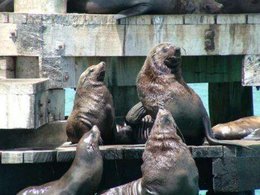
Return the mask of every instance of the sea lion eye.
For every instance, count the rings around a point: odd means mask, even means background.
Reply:
[[[168,51],[168,48],[164,48],[166,47],[162,48],[162,52],[165,53]]]

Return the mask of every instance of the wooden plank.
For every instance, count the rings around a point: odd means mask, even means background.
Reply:
[[[32,150],[28,148],[22,148],[18,151],[7,150],[3,151],[4,157],[6,158],[4,162],[7,164],[13,162],[12,158],[16,155],[21,155],[24,160],[18,163],[33,163],[56,162],[69,162],[73,160],[75,156],[76,150],[76,145],[70,145],[70,142],[66,142],[61,146],[54,149],[41,149],[37,149]],[[141,159],[145,146],[146,145],[110,145],[100,146],[100,150],[102,154],[104,159],[109,160],[126,160]],[[223,157],[223,151],[222,146],[210,146],[204,145],[206,146],[189,146],[191,152],[194,158],[199,159],[212,158],[216,158]],[[12,160],[7,160],[10,158]],[[45,148],[49,146],[47,146],[47,144]],[[35,145],[36,148],[38,147]]]
[[[260,86],[260,55],[246,55],[244,58],[244,60],[242,72],[242,82],[243,86]]]
[[[47,14],[56,13],[66,13],[67,7],[67,0],[54,0],[56,1],[50,0],[14,0],[14,11],[19,13],[38,13],[36,14],[43,13],[49,13]]]
[[[3,104],[2,109],[0,113],[0,129],[28,129],[37,128],[48,122],[47,114],[48,90],[48,80],[44,79],[7,79],[3,80],[0,80],[0,99]]]
[[[223,157],[223,147],[221,146],[207,146],[209,147],[202,146],[198,146],[196,147],[190,147],[192,155],[195,158],[216,158]]]
[[[38,57],[27,57],[21,56],[16,58],[16,63],[15,74],[16,78],[39,78],[39,61]]]
[[[56,153],[57,157],[56,155],[57,162],[69,162],[73,160],[75,156],[76,147],[70,147],[66,148],[58,148],[57,151],[57,155]]]
[[[19,164],[23,163],[23,152],[21,151],[2,151],[1,154],[1,163],[4,164]]]
[[[48,91],[48,121],[50,122],[54,121],[63,120],[65,119],[65,99],[65,90],[63,89],[52,89]]]
[[[252,87],[242,87],[241,82],[234,82],[232,83],[209,83],[209,108],[211,121],[213,126],[219,123],[223,123],[234,120],[244,117],[253,115],[253,110]]]
[[[215,192],[234,192],[249,191],[253,189],[258,189],[260,186],[260,171],[259,166],[260,160],[259,156],[258,158],[235,158],[229,157],[231,158],[224,158],[222,159],[220,158],[213,160],[213,165],[212,169],[213,173],[213,188]]]
[[[215,15],[211,15],[195,14],[196,15],[192,14],[187,14],[186,16],[185,14],[184,20],[184,24],[198,24],[196,25],[205,24],[215,24]]]
[[[216,23],[219,24],[246,24],[246,20],[247,16],[246,15],[238,14],[226,14],[222,15],[218,15],[217,18]]]
[[[248,17],[248,24],[260,24],[260,15],[258,14],[249,14]]]
[[[2,37],[0,43],[6,45],[8,49],[1,51],[0,55],[17,55],[38,56],[42,54],[46,56],[142,56],[146,56],[148,51],[155,45],[161,42],[171,42],[187,50],[184,54],[188,56],[209,55],[229,55],[256,54],[260,53],[259,45],[260,24],[254,19],[250,19],[250,24],[246,24],[247,15],[243,14],[237,15],[217,15],[219,24],[213,24],[214,15],[174,16],[176,15],[160,16],[155,15],[147,16],[141,16],[128,19],[118,24],[112,15],[78,15],[74,14],[64,15],[42,15],[38,16],[29,14],[9,14],[9,17],[1,15],[3,23],[0,24]],[[205,32],[210,31],[214,32],[215,36],[213,40],[215,47],[210,51],[205,48]],[[10,40],[10,33],[14,35]],[[182,24],[184,20],[188,24]]]
[[[23,157],[24,159],[23,163],[30,163],[28,164],[37,163],[42,163],[55,162],[56,160],[56,151],[47,150],[44,150],[40,151],[26,151],[23,153]]]
[[[45,56],[46,57],[40,57],[39,61],[40,71],[40,77],[43,78],[48,78],[50,79],[49,84],[49,88],[59,88],[74,87],[76,82],[75,79],[75,65],[74,58],[53,57],[49,57]],[[61,46],[61,50],[63,50],[62,45]]]
[[[15,70],[15,65],[13,57],[0,57],[0,79],[3,79],[14,78],[15,74],[14,68]]]

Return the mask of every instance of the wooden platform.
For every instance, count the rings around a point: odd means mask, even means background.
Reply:
[[[49,121],[61,120],[64,116],[64,93],[63,88],[74,88],[80,75],[85,68],[102,60],[108,63],[106,82],[116,102],[116,116],[120,118],[138,101],[135,85],[136,76],[142,65],[149,50],[155,45],[162,42],[170,42],[182,48],[183,62],[183,74],[186,82],[209,82],[209,90],[211,119],[214,123],[225,122],[236,118],[253,114],[252,103],[252,89],[240,85],[253,86],[260,86],[260,69],[259,64],[260,46],[260,14],[214,15],[150,15],[133,17],[116,21],[112,15],[66,14],[64,4],[52,5],[51,14],[45,13],[42,6],[37,5],[33,9],[43,11],[42,14],[24,13],[0,13],[0,45],[4,46],[0,51],[0,79],[13,78],[49,78],[49,93],[51,101],[45,111],[49,115]],[[260,150],[256,147],[252,150],[242,149],[234,147],[206,146],[190,147],[191,152],[196,161],[200,174],[200,183],[201,189],[212,189],[216,192],[235,192],[250,191],[260,187]],[[5,189],[4,193],[16,192],[27,185],[37,185],[58,178],[67,170],[75,155],[75,147],[62,146],[54,149],[35,150],[21,149],[0,151],[1,156],[0,175],[0,189]],[[145,146],[121,146],[100,146],[105,164],[103,181],[101,185],[102,189],[123,183],[140,177],[141,157]],[[21,136],[22,140],[26,140],[26,131],[20,132],[14,130],[17,136]],[[42,129],[29,129],[31,133],[35,131],[42,132]],[[61,140],[65,138],[61,137],[58,130],[56,135]],[[41,133],[35,133],[32,137],[40,137]],[[31,2],[40,2],[35,0]]]
[[[256,146],[250,150],[242,148],[219,146],[209,146],[206,145],[202,146],[191,146],[189,147],[192,154],[196,161],[200,173],[201,189],[207,189],[206,186],[212,186],[215,192],[234,192],[249,191],[255,189],[260,188],[260,171],[259,167],[260,161],[260,146]],[[24,166],[31,163],[33,167],[38,164],[61,163],[71,162],[74,158],[75,154],[75,147],[72,147],[65,143],[64,145],[52,150],[25,150],[19,149],[11,151],[1,151],[1,160],[2,166],[12,165],[13,166]],[[104,163],[124,161],[129,163],[140,162],[133,170],[139,170],[139,175],[140,173],[141,158],[144,149],[144,145],[115,145],[113,146],[101,146],[100,149],[104,159]],[[207,178],[206,184],[201,181],[205,182],[205,178]],[[112,174],[112,168],[109,172]],[[128,172],[132,170],[124,170]],[[121,171],[124,171],[121,166]]]

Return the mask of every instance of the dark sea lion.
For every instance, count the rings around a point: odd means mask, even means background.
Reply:
[[[218,3],[214,0],[164,0],[162,4],[162,0],[101,0],[69,0],[68,3],[69,12],[83,12],[95,14],[117,14],[116,19],[119,19],[131,16],[146,14],[177,14],[198,13],[217,13],[221,11],[222,5]]]
[[[102,139],[105,144],[113,143],[113,135],[114,113],[114,109],[113,102],[111,94],[107,88],[104,83],[105,72],[105,68],[106,64],[104,62],[100,62],[99,64],[88,67],[81,75],[79,79],[75,96],[73,110],[67,121],[66,131],[69,140],[73,143],[77,143],[85,132],[89,131],[96,124],[100,130]]]
[[[237,144],[233,142],[215,139],[212,133],[210,121],[205,108],[199,96],[187,85],[182,76],[181,63],[181,55],[180,48],[178,48],[169,43],[162,43],[153,48],[149,53],[144,63],[144,64],[137,77],[137,90],[139,98],[142,104],[138,104],[140,108],[135,108],[141,116],[137,116],[133,113],[131,114],[135,119],[140,118],[147,114],[155,118],[159,108],[164,108],[170,111],[176,122],[185,140],[188,145],[201,145],[204,141],[205,136],[210,144],[241,145],[241,143]]]
[[[260,13],[260,0],[216,0],[220,3],[223,4],[222,12],[225,13]]]
[[[259,131],[260,133],[260,117],[254,116],[250,116],[252,117],[247,117],[241,118],[237,120],[221,124],[219,124],[213,127],[212,128],[214,136],[218,139],[224,139],[222,140],[229,139],[229,140],[236,139],[241,139],[245,138],[250,139],[260,139],[260,135],[257,136],[257,132]]]
[[[182,142],[181,138],[177,135],[176,130],[177,126],[170,112],[169,111],[160,109],[158,113],[154,124],[144,150],[143,157],[143,163],[141,167],[142,173],[142,178],[127,184],[113,188],[102,194],[107,195],[142,195],[146,194],[161,195],[197,195],[199,191],[198,182],[199,177],[197,168],[195,163],[186,144]]]
[[[0,0],[0,12],[13,12],[14,10],[14,0]]]
[[[100,132],[97,126],[94,126],[91,130],[84,134],[77,146],[76,155],[74,160],[71,166],[67,172],[58,180],[44,184],[45,185],[30,187],[25,189],[19,192],[18,195],[39,195],[44,194],[49,195],[66,194],[89,195],[93,195],[96,191],[101,180],[103,169],[103,160],[100,152],[98,143],[100,138]]]

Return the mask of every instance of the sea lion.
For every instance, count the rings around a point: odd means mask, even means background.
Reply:
[[[180,48],[176,47],[169,43],[163,43],[154,47],[149,53],[137,77],[136,85],[138,94],[141,104],[139,102],[139,107],[135,108],[137,111],[137,115],[139,114],[142,116],[135,116],[134,112],[130,115],[135,119],[139,119],[143,117],[147,114],[155,118],[159,108],[164,108],[170,111],[174,118],[180,130],[180,135],[183,135],[187,145],[201,145],[204,141],[205,136],[210,144],[221,144],[242,146],[242,143],[237,144],[233,142],[225,140],[219,140],[215,139],[212,133],[210,121],[205,108],[199,96],[187,85],[182,76],[181,63],[181,53]],[[133,120],[127,120],[133,122]]]
[[[222,13],[232,13],[230,14],[237,13],[260,13],[260,0],[217,0],[219,3],[223,4]]]
[[[132,182],[109,190],[103,193],[103,195],[142,195],[146,194],[163,195],[197,195],[199,191],[198,182],[199,177],[196,165],[186,144],[183,143],[181,139],[177,134],[176,130],[177,126],[170,112],[161,108],[158,113],[147,142],[145,148],[142,158],[143,158],[143,163],[141,167],[142,174],[142,178]]]
[[[162,4],[161,0],[110,0],[68,0],[68,6],[69,12],[84,12],[92,14],[118,14],[114,17],[117,19],[125,18],[126,17],[139,15],[146,14],[176,14],[199,13],[217,13],[221,11],[222,5],[218,3],[214,0],[164,0]]]
[[[79,79],[75,96],[73,110],[67,121],[66,131],[69,140],[73,143],[77,143],[84,133],[88,131],[96,124],[100,130],[102,139],[105,144],[113,143],[113,128],[115,116],[112,96],[107,88],[104,83],[105,71],[106,64],[104,62],[100,62],[99,64],[88,67],[81,75]]]
[[[12,0],[0,0],[0,12],[13,12],[14,10],[14,1]]]
[[[257,132],[260,132],[260,117],[254,116],[250,116],[252,117],[247,117],[241,118],[237,120],[221,124],[219,124],[213,127],[212,128],[214,136],[218,139],[224,139],[222,140],[229,139],[227,140],[238,139],[244,139],[242,138],[251,139],[259,139],[260,141],[260,134],[259,136]]]
[[[71,166],[67,172],[58,180],[47,183],[40,186],[35,186],[27,188],[19,192],[18,195],[25,195],[44,194],[48,195],[55,194],[62,194],[93,195],[96,191],[100,182],[102,177],[103,167],[103,160],[100,152],[98,143],[100,138],[100,132],[97,126],[93,126],[91,130],[84,134],[77,146],[76,155],[74,160]]]

